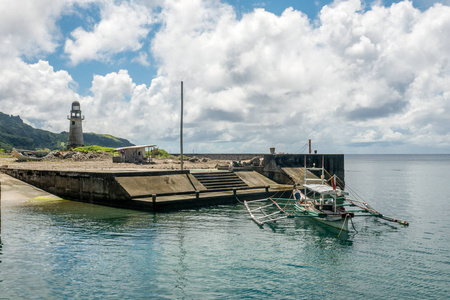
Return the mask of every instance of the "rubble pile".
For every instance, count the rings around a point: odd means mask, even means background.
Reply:
[[[43,160],[49,161],[60,160],[84,161],[91,160],[100,160],[111,159],[112,155],[111,153],[105,152],[93,153],[95,152],[83,152],[73,151],[61,152],[57,151],[59,152],[50,152]]]
[[[262,159],[258,157],[251,158],[253,159],[242,161],[233,161],[232,163],[232,167],[255,167],[262,166]]]

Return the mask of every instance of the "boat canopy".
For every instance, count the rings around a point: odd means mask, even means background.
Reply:
[[[348,195],[348,192],[345,192],[339,189],[339,188],[335,190],[330,186],[322,184],[305,184],[302,186],[312,191],[323,195],[324,194],[335,194],[340,193],[343,195]]]

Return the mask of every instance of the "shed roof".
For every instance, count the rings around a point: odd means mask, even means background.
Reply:
[[[136,149],[143,148],[152,147],[156,147],[156,145],[140,145],[136,146],[132,146],[117,148],[113,149],[116,151],[124,150],[129,149]]]

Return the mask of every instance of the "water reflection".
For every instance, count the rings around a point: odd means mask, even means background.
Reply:
[[[58,202],[38,203],[30,202],[22,206],[22,210],[29,216],[38,215],[41,217],[49,219],[54,225],[58,225],[67,228],[74,228],[96,231],[105,231],[110,230],[113,232],[129,226],[136,227],[148,227],[148,219],[151,214],[132,210],[114,208],[84,203],[80,203],[71,201],[56,201]]]
[[[301,235],[305,238],[309,240],[319,240],[317,241],[332,239],[330,240],[335,240],[344,245],[351,246],[353,245],[353,238],[356,232],[350,232],[342,231],[339,229],[328,226],[316,221],[309,218],[294,218],[275,223],[267,223],[264,228],[270,228],[272,232],[281,234],[294,235]]]
[[[175,287],[181,294],[181,299],[186,299],[187,295],[185,291],[188,283],[187,275],[186,274],[188,270],[188,266],[186,262],[186,255],[187,253],[184,245],[185,239],[184,231],[185,233],[184,225],[183,221],[178,229],[179,250],[178,259],[178,264],[176,267],[175,271],[177,275]]]

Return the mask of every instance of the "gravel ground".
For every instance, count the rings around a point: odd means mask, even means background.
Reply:
[[[143,164],[121,163],[113,163],[111,155],[100,155],[96,157],[78,160],[56,158],[48,160],[19,162],[14,157],[0,157],[0,167],[8,166],[8,168],[21,169],[48,170],[130,170],[137,169],[141,170],[156,169],[164,169],[171,170],[180,169],[180,161],[177,159],[154,159],[152,163]],[[216,169],[218,165],[229,165],[232,161],[220,160],[200,159],[196,162],[184,161],[184,169]]]

